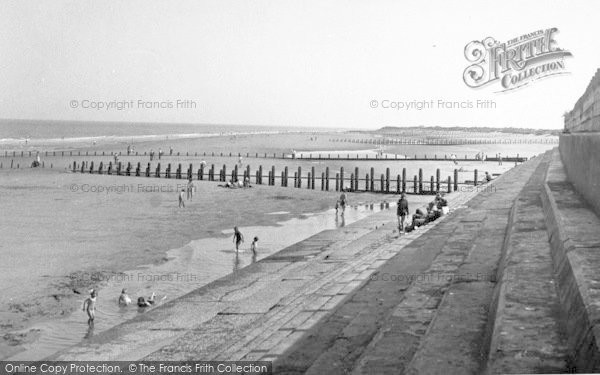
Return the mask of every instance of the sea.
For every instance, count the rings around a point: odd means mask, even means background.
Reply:
[[[279,133],[341,131],[341,129],[272,126],[193,124],[159,123],[90,122],[76,121],[18,120],[0,120],[0,145],[22,145],[26,140],[34,143],[73,142],[92,141],[98,139],[104,139],[125,140],[131,138],[150,140],[168,135],[174,138],[181,138],[239,134],[274,134]]]

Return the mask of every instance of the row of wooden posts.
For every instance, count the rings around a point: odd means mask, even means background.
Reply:
[[[16,166],[13,159],[11,159],[10,165],[10,169],[20,169],[20,163],[16,163]],[[45,163],[43,160],[40,164],[41,169],[42,168],[45,168]],[[4,169],[4,165],[1,161],[0,163],[0,169]],[[53,168],[53,164],[51,162],[50,167],[51,168]],[[8,166],[7,167],[8,169]]]
[[[330,138],[329,142],[339,142],[380,145],[454,145],[477,144],[558,144],[558,137],[537,137],[533,138],[523,137],[519,138]]]
[[[392,158],[388,158],[388,154],[380,156],[378,155],[371,157],[366,153],[362,158],[360,154],[346,154],[344,157],[339,154],[333,158],[330,154],[303,154],[296,154],[291,157],[295,159],[322,160],[395,160],[420,160],[453,160],[445,154],[443,159],[438,158],[436,153],[432,158],[426,154],[422,157],[413,156],[414,158],[405,157],[399,158],[397,154]],[[192,156],[231,157],[243,157],[241,153],[236,154],[231,152],[227,153],[204,152],[202,153],[195,152]],[[82,152],[64,151],[46,151],[39,155],[52,156],[82,156]],[[264,153],[262,156],[257,153],[252,155],[248,152],[245,157],[266,158],[275,158],[287,159],[291,158],[284,153],[279,156],[275,153],[271,154]],[[104,156],[108,155],[113,156],[120,153],[110,152],[101,152],[95,151],[92,153],[85,151],[83,156]],[[527,160],[527,157],[522,157],[518,154],[513,157],[503,157],[503,161],[508,162],[523,162]],[[37,155],[31,151],[25,152],[21,150],[20,157],[30,157]],[[4,157],[18,157],[19,155],[16,151],[12,151],[12,154],[5,150]],[[148,156],[148,151],[141,154],[137,152],[127,155],[120,155],[121,157],[128,156]],[[478,159],[470,158],[465,154],[464,159],[457,159],[465,161],[478,161]],[[487,157],[485,161],[498,161],[498,157]],[[189,157],[190,153],[186,151],[185,156]],[[181,156],[179,151],[176,156]]]
[[[227,167],[225,164],[216,174],[214,163],[206,170],[207,165],[201,164],[195,176],[192,164],[186,170],[182,170],[182,165],[180,162],[174,172],[170,163],[163,172],[159,163],[153,171],[149,162],[144,170],[139,162],[134,167],[129,161],[125,167],[120,161],[115,165],[110,161],[106,167],[101,161],[96,168],[93,161],[89,163],[85,161],[80,164],[74,161],[72,167],[73,172],[127,176],[185,179],[191,179],[226,182],[228,181]],[[288,187],[289,180],[293,179],[293,187],[302,188],[304,179],[307,189],[316,189],[316,180],[320,180],[320,189],[324,191],[330,191],[330,171],[328,166],[318,179],[314,166],[306,175],[301,174],[303,169],[299,166],[292,177],[287,166],[278,176],[273,165],[265,177],[263,173],[263,167],[259,166],[254,175],[254,184],[276,186],[275,179],[280,179],[281,187]],[[458,190],[458,170],[454,168],[454,179],[448,176],[446,180],[442,180],[440,168],[436,169],[436,176],[431,176],[429,181],[424,180],[423,171],[420,167],[418,174],[411,181],[407,177],[406,168],[403,168],[402,173],[397,175],[395,181],[396,187],[395,192],[422,194],[439,192],[445,189],[448,193]],[[358,166],[350,175],[348,181],[343,166],[335,175],[335,190],[364,191],[390,193],[394,192],[392,188],[393,181],[390,172],[390,168],[386,168],[386,173],[379,176],[379,189],[375,188],[376,182],[374,168],[370,169],[363,179],[359,178],[359,171]],[[249,164],[243,169],[241,179],[237,164],[231,171],[229,182],[251,182],[251,172]],[[468,184],[479,185],[478,169],[474,169],[474,180]],[[359,181],[364,181],[364,189],[360,189]],[[408,183],[412,183],[412,190],[408,190]],[[345,183],[349,181],[349,187]]]

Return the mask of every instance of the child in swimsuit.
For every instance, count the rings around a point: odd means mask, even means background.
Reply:
[[[234,231],[233,240],[235,244],[236,248],[236,253],[239,249],[239,247],[242,242],[244,242],[244,238],[242,233],[239,230],[237,226],[235,228],[234,226]]]
[[[148,307],[154,305],[155,301],[155,293],[153,292],[151,296],[147,301],[144,297],[139,297],[137,303],[138,303],[138,307],[143,307],[141,308]]]
[[[253,242],[252,242],[250,247],[253,254],[255,255],[257,254],[256,249],[256,245],[258,241],[258,237],[254,237]]]
[[[342,212],[341,213],[342,217],[344,215],[345,209],[347,202],[346,194],[344,193],[343,192],[340,196],[339,202],[339,206],[340,206]]]
[[[132,302],[130,297],[128,295],[126,289],[123,289],[118,301],[119,306],[123,307],[128,305]]]
[[[88,317],[89,317],[88,321],[88,325],[92,325],[94,321],[95,317],[95,310],[96,298],[97,294],[95,290],[93,288],[90,293],[90,297],[89,297],[84,301],[83,306],[83,311],[87,312]]]

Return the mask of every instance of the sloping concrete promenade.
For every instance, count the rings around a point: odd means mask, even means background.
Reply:
[[[556,304],[556,296],[547,284],[552,280],[547,237],[538,235],[536,225],[543,231],[540,198],[533,190],[519,199],[524,201],[515,208],[515,202],[525,187],[541,186],[549,155],[535,159],[505,174],[495,182],[494,189],[480,193],[450,217],[410,244],[380,268],[368,282],[354,292],[330,315],[275,362],[276,373],[344,374],[401,373],[421,374],[456,373],[553,372],[566,370],[560,329],[553,308]],[[537,259],[538,254],[527,255],[528,250],[546,239],[546,255],[526,270],[512,269],[504,275],[503,268],[518,267],[521,262],[529,267],[529,260]],[[529,282],[524,276],[536,283],[530,289],[545,286],[537,301],[526,301],[535,290],[520,289]],[[525,366],[518,358],[531,358],[542,346],[547,354],[538,361],[534,358],[532,367]],[[549,321],[542,327],[550,332],[540,337],[536,320],[543,317]],[[418,276],[411,281],[401,277],[392,282],[385,274]],[[520,243],[524,238],[513,238],[513,232],[525,238],[531,231],[533,243]],[[536,207],[535,218],[528,217],[530,213],[521,210],[532,204]],[[537,268],[544,269],[549,280],[537,280]],[[521,321],[521,315],[531,312],[538,316]],[[506,254],[512,248],[518,254]],[[505,362],[518,364],[509,367]],[[521,336],[514,336],[516,329]]]
[[[397,236],[395,210],[386,210],[345,227],[320,233],[245,268],[58,354],[54,359],[71,360],[272,360],[276,374],[320,374],[553,373],[598,370],[598,322],[600,298],[597,291],[600,242],[597,226],[600,222],[565,180],[557,150],[553,150],[509,171],[483,189],[451,196],[451,214],[414,232]]]

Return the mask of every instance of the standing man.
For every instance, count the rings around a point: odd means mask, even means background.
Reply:
[[[397,212],[399,227],[399,231],[404,231],[404,224],[406,217],[407,216],[409,212],[408,203],[406,197],[404,193],[402,193],[397,205]]]
[[[188,200],[192,200],[193,196],[193,192],[194,186],[192,179],[193,178],[189,178],[187,186],[187,198]]]

